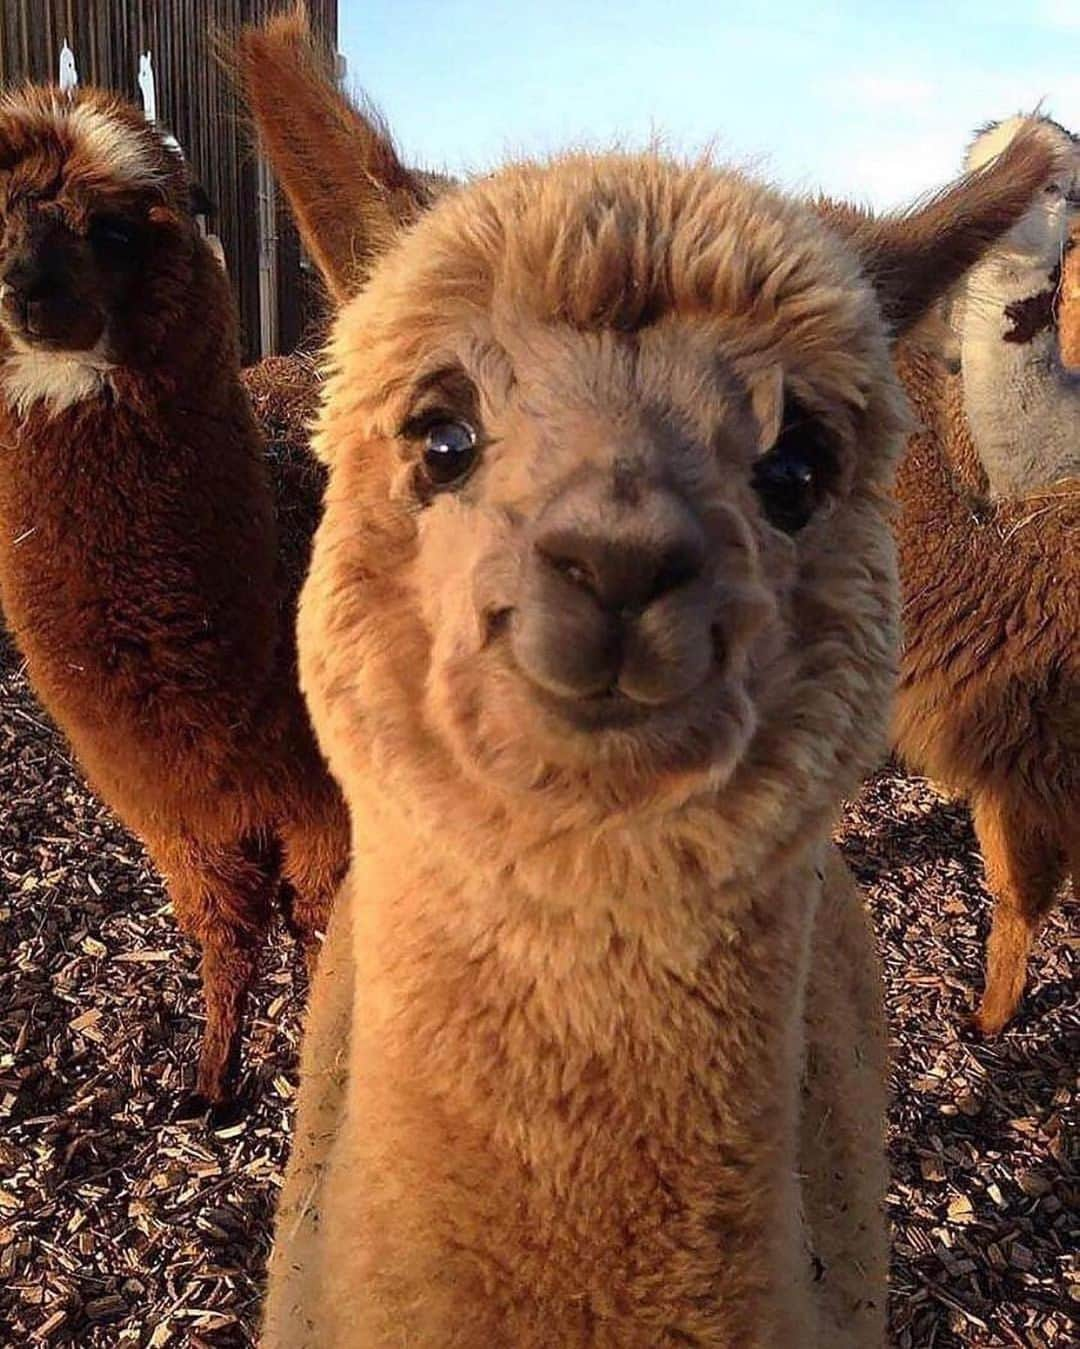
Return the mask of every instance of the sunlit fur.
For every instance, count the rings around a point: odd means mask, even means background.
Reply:
[[[827,839],[841,799],[880,752],[895,655],[896,592],[888,518],[892,463],[907,425],[881,310],[904,327],[1027,205],[1049,160],[1035,155],[1007,210],[984,179],[936,202],[926,247],[912,248],[928,221],[849,221],[854,247],[805,207],[707,162],[683,167],[652,155],[611,155],[511,166],[411,214],[375,260],[364,222],[387,218],[377,175],[360,212],[307,243],[348,294],[354,258],[368,257],[370,275],[336,320],[317,446],[330,471],[325,510],[300,611],[302,677],[318,734],[352,811],[355,862],[335,910],[308,1020],[294,1148],[279,1213],[264,1333],[266,1346],[818,1346],[876,1346],[884,1327],[883,1034],[873,948],[854,888]],[[573,502],[578,532],[627,541],[661,489],[690,510],[706,542],[704,571],[656,601],[669,642],[651,653],[681,673],[657,698],[625,695],[614,727],[582,696],[551,697],[549,658],[571,649],[578,607],[537,601],[540,531],[553,503]],[[309,233],[336,192],[363,190],[347,146],[321,128],[354,124],[298,49],[295,24],[245,38],[246,90],[279,178]],[[771,527],[750,485],[754,458],[770,441],[776,370],[822,433],[833,461],[825,501],[795,537]],[[423,487],[413,417],[431,404],[476,426],[482,450],[470,478],[443,495]],[[358,141],[363,162],[399,163],[369,123]],[[702,634],[714,631],[714,656],[701,663]]]
[[[443,203],[388,258],[336,326],[328,400],[316,442],[331,471],[326,515],[303,608],[304,680],[322,742],[353,809],[358,931],[350,1105],[366,1123],[342,1136],[329,1174],[310,1197],[306,1113],[280,1232],[320,1216],[309,1284],[296,1288],[297,1247],[282,1237],[268,1321],[269,1344],[392,1344],[401,1326],[428,1343],[584,1344],[596,1323],[599,1344],[803,1342],[808,1323],[825,1344],[875,1344],[883,1316],[882,1041],[874,960],[855,894],[825,841],[837,804],[879,752],[894,661],[893,565],[883,503],[903,417],[872,293],[843,249],[797,206],[709,166],[680,170],[651,158],[574,161],[509,171]],[[588,462],[604,471],[627,446],[681,483],[711,527],[715,582],[704,603],[723,633],[725,658],[693,693],[628,730],[582,732],[544,705],[484,616],[514,600],[530,521],[547,495]],[[795,543],[765,525],[748,485],[754,435],[739,380],[771,361],[830,425],[843,467],[836,499]],[[479,385],[487,451],[469,486],[418,514],[407,493],[411,470],[394,435],[421,372],[453,355]],[[841,951],[846,993],[807,995],[809,944],[824,873],[830,883],[815,977],[829,978]],[[353,1223],[385,1252],[374,1268],[335,1256]],[[449,1117],[471,1122],[453,1147],[423,1103],[449,1090]],[[798,1183],[800,1074],[814,1078],[801,1153],[814,1179]],[[511,1262],[491,1288],[476,1282],[488,1260]],[[463,1245],[452,1257],[439,1230],[446,1210]],[[821,1008],[804,1049],[807,996]],[[829,1271],[815,1286],[808,1244]],[[308,1054],[341,1054],[335,1034]]]
[[[1060,169],[995,251],[997,258],[1017,253],[1028,267],[1040,262],[1047,269],[1060,263],[1070,215],[1080,203],[1080,138],[1049,118],[1041,117],[1036,120],[1040,130],[1061,154]],[[984,167],[1005,150],[1018,132],[1033,120],[1021,114],[984,126],[975,136],[965,158],[965,167],[970,170]]]
[[[294,473],[280,531],[262,442],[240,380],[236,316],[226,277],[203,242],[187,209],[189,184],[183,162],[136,110],[112,95],[85,88],[70,99],[54,90],[30,88],[0,99],[0,466],[0,601],[36,693],[69,740],[91,784],[144,841],[166,879],[180,925],[202,945],[207,1019],[196,1086],[202,1106],[227,1100],[238,1068],[243,1004],[279,900],[311,953],[346,863],[347,835],[343,804],[318,754],[297,688],[291,615],[313,525],[314,492],[304,507],[292,498],[300,480]],[[104,255],[92,236],[99,220],[123,221],[132,239]]]
[[[101,341],[85,351],[70,352],[44,351],[20,347],[15,339],[0,371],[3,383],[3,394],[9,406],[16,415],[23,417],[38,403],[42,403],[50,415],[61,412],[79,402],[93,398],[105,391],[109,384],[109,372],[115,368]]]
[[[10,406],[23,415],[38,402],[52,414],[107,392],[119,353],[112,352],[106,312],[90,314],[95,304],[104,311],[106,299],[95,285],[86,249],[79,250],[77,240],[84,235],[92,213],[128,210],[135,195],[149,197],[148,205],[162,213],[186,188],[186,172],[179,154],[163,153],[163,145],[137,111],[114,96],[87,90],[68,95],[50,87],[30,87],[9,92],[0,99],[0,257],[17,254],[35,217],[34,204],[47,200],[53,221],[71,231],[70,281],[88,283],[79,292],[88,339],[83,339],[77,323],[60,344],[29,345],[7,324],[6,340],[13,350],[0,371],[0,380]],[[0,315],[13,292],[0,271]]]
[[[1080,211],[1072,221],[1068,250],[1063,261],[1059,313],[1059,352],[1062,364],[1076,376],[1080,378]]]
[[[1037,129],[1061,155],[1061,168],[1011,232],[972,270],[954,307],[960,350],[965,416],[992,498],[1020,497],[1080,474],[1080,378],[1062,367],[1056,322],[1060,306],[1061,276],[1070,223],[1080,205],[1080,142],[1055,123],[1040,118]],[[968,159],[979,162],[1010,143],[1023,121],[1014,118],[983,132],[974,142]]]
[[[783,708],[799,703],[799,723],[814,727],[826,708],[835,739],[861,761],[872,707],[888,683],[888,548],[872,564],[878,583],[861,606],[853,606],[838,584],[849,574],[865,580],[867,560],[854,540],[875,527],[888,474],[888,452],[866,452],[867,441],[891,447],[902,420],[870,291],[845,253],[805,212],[736,177],[704,167],[677,171],[657,159],[566,160],[552,169],[513,169],[449,200],[423,222],[422,243],[394,252],[339,324],[333,348],[327,412],[315,444],[332,469],[331,498],[353,513],[366,568],[392,579],[397,607],[372,606],[347,657],[357,712],[377,720],[376,739],[404,751],[395,771],[431,773],[439,760],[416,761],[416,703],[425,704],[425,731],[436,729],[451,781],[466,772],[502,811],[497,792],[535,789],[565,825],[596,826],[616,807],[634,807],[726,783],[759,726],[758,753],[778,733],[790,754],[801,736]],[[577,733],[541,704],[485,630],[485,614],[514,604],[529,521],[567,475],[590,464],[610,473],[614,457],[630,454],[644,477],[661,466],[711,519],[713,548],[725,550],[707,603],[725,630],[730,659],[690,699],[628,732]],[[796,545],[764,524],[748,483],[753,452],[742,377],[778,361],[790,386],[830,424],[843,469],[845,509],[827,508]],[[409,467],[394,433],[433,368],[459,362],[481,391],[483,435],[490,443],[469,486],[417,515],[408,502]],[[820,681],[815,644],[858,633],[873,651],[875,671],[836,672],[849,697]],[[815,763],[806,767],[807,785],[838,770]],[[474,834],[476,802],[467,796],[460,806]],[[317,665],[338,657],[321,642],[312,652]],[[541,809],[533,819],[538,838],[552,826]],[[745,842],[753,858],[771,841]],[[766,724],[773,704],[782,727]]]

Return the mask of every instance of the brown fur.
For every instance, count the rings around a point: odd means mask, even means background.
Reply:
[[[920,317],[905,301],[904,224],[873,231],[871,286],[856,254],[804,207],[706,163],[682,168],[654,156],[611,155],[514,166],[444,196],[371,261],[366,285],[338,316],[317,446],[331,477],[300,614],[302,677],[315,724],[354,819],[354,864],[334,913],[307,1027],[295,1143],[279,1213],[264,1334],[267,1349],[303,1346],[872,1346],[883,1339],[886,1254],[882,1214],[884,1058],[878,973],[858,895],[827,837],[840,802],[880,750],[893,669],[896,609],[888,507],[892,462],[906,422],[879,305],[901,325]],[[242,64],[264,138],[301,221],[351,177],[354,156],[318,130],[338,96],[314,79],[294,23],[245,36]],[[820,493],[809,523],[792,537],[769,525],[751,482],[775,446],[802,447]],[[479,431],[480,459],[458,491],[436,492],[424,478],[425,430],[432,418],[467,420]],[[931,239],[944,287],[990,218],[1013,223],[983,179]],[[341,275],[340,230],[320,255]],[[915,283],[923,289],[934,258],[919,258]],[[288,88],[287,110],[262,94]]]
[[[312,541],[320,516],[326,481],[326,470],[310,450],[310,429],[319,405],[321,379],[315,361],[307,354],[297,353],[287,356],[271,356],[241,371],[241,380],[249,398],[256,423],[264,439],[264,451],[269,468],[277,528],[278,568],[282,581],[279,598],[281,624],[290,631],[294,628],[299,589],[308,569]]]
[[[200,1100],[224,1102],[236,1070],[243,1005],[277,901],[311,951],[347,859],[347,830],[342,803],[318,753],[297,688],[291,616],[314,522],[312,509],[286,528],[281,552],[267,463],[238,370],[236,317],[226,279],[186,213],[186,172],[135,110],[110,95],[84,88],[70,104],[54,90],[27,90],[0,103],[0,276],[10,283],[0,333],[0,598],[38,696],[69,739],[92,785],[145,842],[167,881],[179,923],[202,947],[207,1019],[197,1083]],[[75,398],[59,385],[60,410],[43,397],[21,405],[3,397],[13,363],[30,358],[48,373],[79,359],[89,337],[108,365],[101,383]],[[137,275],[121,257],[106,267],[92,240],[93,221],[122,214],[136,230]],[[120,168],[149,165],[149,171],[119,178],[93,156],[102,146]],[[23,322],[47,328],[51,338],[37,340]],[[73,125],[71,109],[90,109]]]
[[[1004,333],[1002,340],[1020,345],[1028,344],[1040,333],[1051,329],[1055,324],[1061,277],[1059,268],[1055,268],[1050,274],[1049,283],[1046,289],[1022,300],[1007,304],[1004,311],[1006,319],[1012,326]]]
[[[1022,993],[1030,945],[1067,872],[1078,878],[1080,826],[1080,483],[1071,482],[1041,496],[991,503],[981,496],[976,454],[965,421],[960,377],[948,375],[934,358],[913,347],[903,352],[900,371],[921,425],[899,467],[897,532],[903,593],[903,650],[894,728],[896,746],[912,766],[970,802],[996,908],[989,942],[986,987],[976,1022],[987,1033],[999,1032],[1014,1014]]]
[[[875,217],[853,205],[821,200],[817,209],[850,239],[870,275],[886,282],[890,276],[904,276],[908,288],[886,287],[882,296],[882,313],[895,333],[902,333],[920,321],[927,326],[935,324],[934,302],[973,265],[1022,213],[1058,163],[1054,147],[1045,140],[1037,118],[1022,127],[994,162],[965,175],[957,183],[912,208],[905,217]],[[959,201],[971,215],[968,229],[958,232],[954,229]]]

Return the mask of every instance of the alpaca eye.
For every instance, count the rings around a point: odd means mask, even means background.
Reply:
[[[448,486],[462,479],[472,467],[477,453],[476,436],[473,428],[463,421],[438,421],[428,426],[424,436],[423,459],[424,472],[431,484],[437,487]]]
[[[765,516],[770,524],[788,534],[796,533],[806,526],[822,499],[833,462],[822,429],[792,399],[785,410],[783,429],[774,447],[754,463],[751,483],[760,500]]]
[[[114,217],[99,217],[92,222],[89,231],[90,242],[95,247],[113,253],[121,253],[131,247],[135,241],[136,231],[132,224],[122,219]]]
[[[761,501],[765,515],[771,525],[789,534],[798,533],[809,521],[817,503],[818,495],[815,471],[807,456],[795,446],[777,446],[754,465],[752,484]]]

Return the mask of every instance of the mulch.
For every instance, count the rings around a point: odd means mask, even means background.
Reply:
[[[86,789],[0,636],[0,1344],[7,1346],[239,1346],[252,1345],[274,1201],[281,1179],[293,1101],[302,969],[286,936],[270,942],[247,1042],[249,1112],[241,1122],[216,1132],[171,1118],[178,1096],[192,1083],[201,1010],[196,949],[176,932],[163,891],[141,848]],[[967,813],[889,766],[876,775],[846,814],[840,843],[869,895],[885,964],[893,1042],[895,1090],[890,1123],[894,1240],[892,1331],[899,1349],[1072,1346],[1080,1342],[1080,1179],[1076,1127],[1080,1024],[1075,903],[1070,896],[1052,918],[1031,965],[1030,989],[1021,1017],[997,1043],[979,1044],[962,1029],[979,977],[989,908]]]

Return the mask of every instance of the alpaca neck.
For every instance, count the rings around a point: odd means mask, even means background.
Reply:
[[[1064,370],[1060,364],[1051,306],[1057,282],[1057,270],[1010,256],[986,260],[971,273],[965,294],[961,348],[965,415],[993,497],[1019,497],[1080,473],[1080,378]]]
[[[355,989],[350,1055],[354,1110],[363,1124],[350,1138],[347,1168],[362,1176],[370,1224],[389,1242],[397,1227],[430,1234],[450,1211],[466,1232],[482,1232],[486,1260],[514,1247],[513,1215],[534,1214],[539,1231],[554,1231],[551,1213],[585,1268],[607,1271],[611,1286],[625,1281],[626,1233],[631,1232],[637,1260],[659,1278],[676,1280],[687,1303],[717,1304],[710,1343],[810,1344],[797,1174],[800,1071],[809,936],[821,883],[815,867],[820,849],[796,862],[763,893],[718,891],[709,903],[703,878],[672,872],[653,889],[653,913],[623,915],[615,885],[606,906],[576,905],[572,893],[539,900],[504,875],[470,883],[433,866],[430,851],[407,858],[369,816],[353,870]],[[559,1255],[537,1245],[537,1268],[518,1272],[539,1287]],[[445,1251],[421,1252],[416,1240],[399,1256],[440,1267]],[[706,1251],[687,1275],[670,1249]],[[575,1331],[560,1324],[551,1342],[578,1342]],[[408,1177],[408,1217],[401,1219],[401,1177]]]

